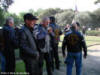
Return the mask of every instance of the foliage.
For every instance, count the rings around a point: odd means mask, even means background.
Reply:
[[[15,1],[13,0],[0,0],[0,5],[6,12],[7,10],[12,3]]]
[[[96,27],[100,27],[100,7],[99,9],[90,14],[90,15],[92,19],[91,23],[94,24],[91,26],[95,28]]]
[[[96,0],[95,3],[95,4],[100,3],[100,0]]]
[[[4,13],[5,14],[3,10],[3,9],[0,8],[0,25],[1,27],[4,23],[5,17]]]
[[[89,12],[80,12],[76,17],[76,21],[77,21],[82,25],[86,25],[87,26],[91,25],[91,22],[92,20]]]
[[[71,24],[74,17],[74,12],[71,10],[67,10],[61,13],[56,14],[55,16],[57,19],[57,23],[62,26],[65,26],[67,24]]]
[[[64,26],[67,24],[71,24],[73,19],[75,15],[74,11],[70,9],[65,10],[67,9],[54,8],[56,9],[50,8],[48,9],[39,9],[36,11],[35,11],[32,9],[28,10],[30,11],[27,11],[38,17],[39,19],[38,23],[40,23],[41,19],[45,17],[54,16],[56,17],[57,23],[59,25],[63,27]],[[75,18],[76,22],[77,21],[82,25],[93,28],[97,28],[100,27],[100,8],[98,9],[93,12],[78,12]],[[0,24],[1,26],[4,22],[4,18],[10,16],[14,17],[15,21],[15,25],[23,24],[24,20],[23,19],[24,14],[28,12],[22,12],[18,14],[20,15],[18,15],[11,13],[5,12],[4,14],[4,12],[1,8],[0,10],[0,14],[1,18],[0,16],[1,20],[0,19],[1,24]]]
[[[86,34],[90,36],[100,36],[100,31],[94,30],[90,30],[92,31],[87,31],[87,33]]]
[[[22,22],[19,16],[15,14],[6,13],[8,14],[6,16],[10,17],[8,16],[10,16],[14,18],[15,26],[17,26],[22,23]]]

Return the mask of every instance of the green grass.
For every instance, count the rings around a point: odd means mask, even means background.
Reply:
[[[99,36],[95,37],[97,36],[87,36],[86,38],[86,42],[88,46],[91,45],[96,44],[100,44],[100,37]]]
[[[17,62],[16,60],[16,72],[25,72],[25,65],[23,61],[22,60],[18,60]],[[44,61],[44,65],[43,69],[46,70],[46,63]]]
[[[16,72],[25,72],[25,65],[23,61],[17,61],[16,64]]]
[[[94,30],[90,30],[92,31],[87,31],[86,34],[92,36],[100,36],[100,31]]]

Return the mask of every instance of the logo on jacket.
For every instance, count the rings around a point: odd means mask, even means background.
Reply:
[[[68,43],[71,45],[76,45],[78,43],[79,39],[79,37],[75,34],[70,34],[68,37]]]

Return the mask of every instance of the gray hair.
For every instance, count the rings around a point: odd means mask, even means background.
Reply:
[[[6,20],[6,24],[8,24],[12,22],[14,22],[14,21],[13,17],[8,17]]]
[[[42,22],[49,20],[51,20],[47,17],[43,17],[45,18],[42,18]]]

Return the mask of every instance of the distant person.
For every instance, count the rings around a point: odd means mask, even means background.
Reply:
[[[43,18],[41,23],[42,24],[38,25],[39,26],[35,28],[36,32],[35,30],[36,39],[38,40],[38,46],[40,49],[40,63],[41,75],[43,75],[43,65],[45,59],[46,65],[47,75],[52,75],[51,63],[50,52],[51,51],[50,40],[51,40],[50,35],[52,36],[52,29],[48,26],[50,21],[49,18],[45,17],[46,18]]]
[[[72,75],[72,68],[75,61],[76,71],[76,75],[82,75],[82,49],[84,52],[84,58],[88,57],[87,56],[87,48],[84,38],[79,31],[79,25],[78,24],[80,23],[74,23],[73,25],[72,23],[71,31],[67,33],[66,34],[63,41],[62,48],[63,56],[65,59],[66,57],[65,62],[67,66],[66,65],[67,69],[67,75]],[[66,56],[65,49],[67,46],[67,58]]]
[[[50,18],[50,24],[49,25],[52,29],[55,36],[54,37],[54,41],[53,39],[54,43],[54,44],[52,48],[53,50],[52,51],[52,55],[54,55],[52,59],[52,64],[53,62],[52,66],[53,71],[54,69],[54,64],[56,65],[56,69],[59,70],[60,68],[60,62],[59,57],[58,53],[59,55],[58,50],[58,45],[60,40],[60,36],[62,33],[61,29],[60,28],[56,23],[56,21],[55,17],[52,16],[48,18]],[[54,61],[55,61],[56,62],[54,62]]]
[[[83,25],[82,30],[83,35],[86,35],[86,31],[87,29],[85,25],[84,27]]]
[[[33,34],[33,30],[34,26],[36,23],[38,19],[37,17],[32,15],[31,13],[28,13],[24,15],[24,20],[25,24],[23,26],[20,31],[20,56],[22,60],[23,60],[25,64],[25,68],[27,75],[40,75],[39,72],[40,74],[39,69],[39,52],[36,44],[34,35]]]
[[[6,61],[5,73],[6,72],[15,72],[15,64],[16,66],[15,57],[15,49],[17,48],[18,44],[18,42],[15,35],[15,31],[13,27],[14,27],[14,19],[11,17],[10,17],[6,19],[6,23],[3,28],[4,44],[4,49],[3,53],[5,57]]]

